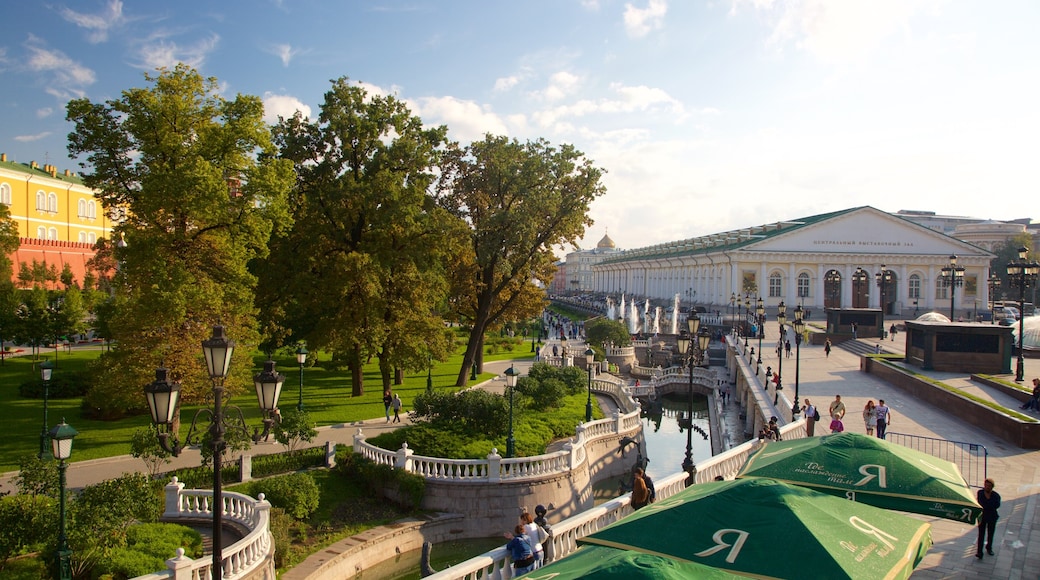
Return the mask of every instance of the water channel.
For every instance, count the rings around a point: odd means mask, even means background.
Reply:
[[[662,413],[655,415],[644,414],[642,419],[647,462],[646,471],[655,480],[681,471],[686,449],[687,430],[679,426],[679,420],[688,412],[688,400],[686,396],[670,395],[663,398]],[[457,541],[435,545],[432,551],[432,566],[438,571],[504,545],[504,540],[499,537]],[[356,577],[367,580],[417,580],[421,577],[419,564],[421,550],[400,553],[396,558],[381,563],[366,570]],[[610,500],[618,495],[623,478],[611,478],[596,482],[593,489],[596,505]],[[707,410],[708,400],[703,396],[695,395],[693,403],[693,425],[705,433],[711,433]],[[711,441],[695,429],[692,433],[691,444],[692,456],[695,463],[711,458]],[[625,458],[635,464],[639,451],[633,444],[625,450]],[[503,521],[503,531],[512,523]],[[548,519],[553,520],[551,512]]]

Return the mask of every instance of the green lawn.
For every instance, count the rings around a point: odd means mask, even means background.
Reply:
[[[359,397],[351,397],[350,370],[326,368],[330,357],[323,353],[311,353],[315,366],[308,365],[304,372],[303,405],[319,427],[383,416],[381,383],[376,363],[368,364],[364,370],[365,394]],[[43,405],[41,399],[23,399],[18,394],[19,385],[39,375],[30,356],[8,357],[0,368],[0,405],[7,413],[5,435],[0,441],[0,473],[17,470],[20,458],[38,453],[43,420]],[[82,399],[50,400],[48,426],[52,428],[63,418],[80,432],[75,441],[74,461],[79,461],[128,454],[130,437],[133,431],[151,422],[147,414],[114,421],[98,421],[84,418],[81,409]],[[284,409],[296,407],[299,389],[299,367],[294,357],[276,358],[277,369],[286,376],[280,406]],[[100,356],[102,350],[81,348],[70,353],[59,353],[54,373],[72,372],[85,369],[88,362]],[[462,361],[462,349],[445,362],[433,361],[432,378],[434,388],[453,387]],[[404,384],[394,387],[408,408],[415,395],[426,390],[427,375],[426,371],[404,376]],[[517,345],[514,350],[485,355],[485,361],[533,357],[529,341]],[[247,400],[240,394],[232,403],[240,405],[249,423],[258,424],[259,411],[252,396]],[[194,408],[184,408],[181,437],[187,434]],[[254,359],[255,372],[262,370],[263,356],[258,354]],[[480,381],[494,377],[491,372],[478,376]],[[140,389],[153,377],[143,377],[141,385],[132,387]],[[48,349],[43,354],[54,360],[54,352]]]

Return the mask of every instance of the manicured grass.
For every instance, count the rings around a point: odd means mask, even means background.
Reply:
[[[325,353],[312,353],[304,372],[303,397],[304,407],[318,426],[344,423],[383,416],[381,379],[375,362],[366,366],[363,375],[365,390],[363,396],[353,397],[349,370],[330,368],[330,356]],[[24,399],[17,394],[19,385],[38,376],[38,371],[30,356],[20,355],[6,359],[0,369],[0,404],[5,411],[5,436],[0,439],[0,473],[17,470],[20,458],[38,453],[43,420],[42,399]],[[73,462],[129,454],[129,443],[133,430],[151,424],[147,414],[111,421],[85,419],[81,411],[82,399],[49,400],[48,427],[52,428],[63,419],[80,432],[74,442]],[[284,409],[295,408],[299,391],[299,367],[294,357],[275,358],[278,371],[287,376],[280,405]],[[55,374],[84,370],[89,362],[102,354],[100,348],[76,348],[71,354],[59,352]],[[453,388],[462,360],[462,348],[445,362],[433,361],[432,382],[434,388]],[[404,384],[392,387],[401,397],[407,410],[414,396],[426,390],[427,372],[404,375]],[[241,407],[248,422],[258,424],[259,413],[250,387],[231,402]],[[500,350],[497,354],[485,354],[484,361],[531,358],[529,340],[516,345],[513,351]],[[181,437],[186,435],[195,409],[186,407],[182,411]],[[254,367],[259,373],[265,357],[259,354],[254,357]],[[141,384],[130,387],[140,389],[154,377],[143,377]],[[477,382],[493,378],[493,373],[482,373]],[[53,350],[42,353],[54,360]]]

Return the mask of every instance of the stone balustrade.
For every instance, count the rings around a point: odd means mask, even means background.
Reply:
[[[259,499],[232,492],[223,492],[221,506],[223,522],[247,531],[243,538],[222,550],[222,579],[229,580],[271,579],[275,577],[274,550],[270,529],[270,504],[260,495]],[[187,524],[213,520],[213,494],[211,490],[186,490],[175,476],[165,488],[165,509],[161,519],[166,522]],[[176,556],[167,561],[167,570],[139,577],[134,580],[210,580],[214,578],[211,556],[194,560],[185,556],[183,549],[178,549]]]

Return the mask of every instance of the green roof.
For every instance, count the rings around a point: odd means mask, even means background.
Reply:
[[[64,170],[58,170],[54,176],[44,170],[42,166],[38,166],[34,168],[29,164],[10,161],[0,161],[0,168],[9,170],[20,173],[53,179],[77,185],[83,185],[84,183],[81,177],[77,174],[73,172],[69,175],[65,175]]]

